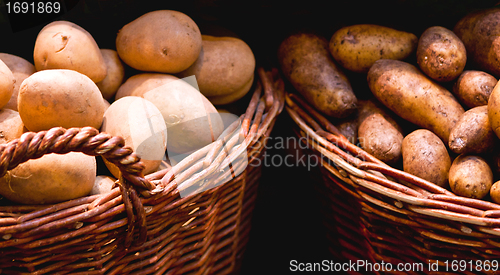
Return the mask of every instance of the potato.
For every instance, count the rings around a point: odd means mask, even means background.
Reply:
[[[13,75],[14,79],[14,86],[12,95],[8,103],[3,107],[17,111],[18,110],[17,105],[17,101],[19,90],[21,84],[27,77],[36,72],[35,66],[25,59],[24,58],[6,53],[0,53],[0,60],[4,62],[11,71]]]
[[[208,98],[232,95],[238,95],[230,100],[233,100],[224,104],[230,103],[242,97],[249,91],[253,81],[255,66],[255,58],[251,49],[243,40],[231,37],[218,37],[206,35],[202,35],[202,49],[198,58],[195,63],[186,70],[176,75],[180,77],[196,76],[196,78],[200,92]]]
[[[393,59],[402,60],[406,58],[416,50],[418,38],[414,34],[394,29],[388,27],[370,24],[358,24],[344,27],[336,31],[330,39],[329,50],[334,59],[342,66],[349,70],[360,73],[366,73],[376,60],[383,59]]]
[[[103,194],[108,192],[112,190],[115,182],[117,180],[113,178],[113,177],[101,175],[97,176],[96,176],[94,184],[92,189],[89,195]]]
[[[359,101],[358,124],[358,137],[361,148],[378,159],[389,164],[395,164],[401,157],[401,151],[403,136],[401,127],[379,106],[372,101]]]
[[[124,80],[125,70],[121,60],[120,60],[116,51],[109,49],[102,49],[100,50],[105,62],[107,70],[107,74],[105,78],[101,81],[96,83],[104,98],[108,100],[113,97]]]
[[[439,136],[444,142],[448,142],[450,132],[457,122],[460,116],[464,113],[464,109],[449,91],[429,79],[414,66],[408,63],[402,61],[386,59],[382,59],[375,62],[369,71],[367,77],[369,88],[378,100],[398,115],[403,118],[419,126],[430,130]]]
[[[492,186],[490,190],[490,196],[492,201],[498,204],[500,204],[500,181],[496,181]]]
[[[7,174],[0,179],[0,195],[14,202],[25,204],[52,204],[78,198],[89,194],[93,187],[96,175],[96,161],[95,157],[86,155],[78,152],[71,152],[63,155],[57,154],[48,154],[37,159],[33,159],[21,164],[15,168],[7,172]]]
[[[87,76],[94,82],[102,81],[106,77],[107,71],[106,64],[99,48],[92,36],[86,30],[75,24],[67,21],[55,21],[45,26],[39,33],[35,42],[33,57],[35,67],[37,71],[51,69],[67,69],[77,71]]]
[[[460,75],[456,81],[453,86],[453,92],[460,102],[470,108],[486,105],[488,105],[488,101],[491,93],[494,87],[497,83],[497,79],[493,76],[485,72],[473,70],[466,70]]]
[[[347,140],[353,144],[356,144],[358,139],[358,125],[359,127],[358,119],[355,115],[355,117],[350,117],[342,120],[335,124],[335,126],[343,136],[347,138]]]
[[[332,59],[328,50],[328,44],[327,40],[314,34],[303,33],[291,35],[282,42],[278,50],[278,58],[283,73],[299,93],[303,95],[305,99],[319,111],[328,116],[339,118],[344,118],[355,112],[357,105],[357,99],[353,91],[349,81],[345,75]]]
[[[101,131],[108,133],[114,136],[120,136],[124,138],[126,146],[130,146],[141,159],[145,166],[143,173],[148,174],[157,170],[165,154],[167,143],[167,130],[165,122],[160,111],[154,104],[140,97],[132,96],[128,96],[119,99],[112,103],[105,113]],[[106,165],[115,178],[119,178],[119,169],[112,163],[105,161]]]
[[[132,76],[125,81],[119,88],[115,96],[116,100],[126,96],[138,96],[142,97],[143,94],[153,89],[175,80],[180,80],[175,76],[166,74],[154,73],[140,73]]]
[[[162,86],[146,92],[143,97],[153,103],[160,111],[166,123],[168,134],[167,149],[169,156],[176,154],[184,154],[200,148],[214,141],[219,137],[223,130],[223,122],[215,107],[209,102],[207,98],[192,86],[183,80],[178,80],[166,84]]]
[[[10,109],[0,109],[0,144],[8,143],[12,140],[20,137],[24,132],[24,125],[20,116],[18,112]]]
[[[448,174],[451,164],[451,160],[445,145],[439,137],[431,131],[424,129],[419,129],[410,133],[403,139],[402,146],[403,170],[406,172],[426,180],[434,183],[439,186],[444,187],[448,185]]]
[[[116,40],[116,48],[119,56],[126,64],[138,70],[165,73],[178,73],[190,67],[197,59],[200,53],[202,46],[202,40],[200,30],[194,21],[185,14],[177,11],[169,10],[157,10],[145,14],[124,26],[118,33]]]
[[[497,137],[500,137],[500,87],[499,82],[497,82],[492,91],[488,100],[488,116],[491,127],[495,133]]]
[[[500,77],[500,41],[498,34],[500,31],[500,26],[498,23],[500,20],[500,8],[492,8],[475,11],[468,14],[461,18],[455,25],[453,30],[458,37],[463,41],[470,59],[477,66],[482,70],[492,74],[496,77]]]
[[[417,62],[421,70],[432,79],[442,82],[447,82],[455,79],[462,73],[465,67],[467,59],[467,54],[466,49],[462,41],[449,29],[439,26],[434,26],[425,30],[420,37],[418,43],[416,55],[417,57]]]
[[[4,62],[0,60],[0,109],[5,107],[9,101],[12,96],[14,90],[15,80],[14,76],[10,69],[8,67]]]
[[[58,69],[46,70],[37,72],[24,80],[19,90],[18,103],[19,113],[26,127],[31,131],[35,131],[47,130],[53,127],[59,126],[65,128],[90,126],[99,129],[102,123],[105,106],[103,100],[101,93],[95,83],[88,77],[74,70]]]
[[[473,155],[460,154],[453,162],[449,171],[449,184],[453,193],[460,196],[477,199],[481,199],[489,193],[493,182],[493,175],[491,170],[486,161],[481,157]]]
[[[212,104],[217,105],[224,105],[233,103],[240,99],[246,95],[253,85],[254,80],[254,76],[252,76],[250,80],[239,90],[234,93],[226,95],[216,96],[207,97]]]
[[[497,140],[496,136],[491,127],[488,117],[488,110],[487,106],[479,106],[471,109],[465,112],[460,118],[455,127],[451,130],[448,144],[450,149],[457,154],[470,153],[479,154],[489,152],[494,148],[495,143]]]

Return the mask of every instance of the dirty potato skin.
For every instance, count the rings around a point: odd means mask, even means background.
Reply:
[[[489,193],[493,182],[493,174],[487,162],[481,157],[473,155],[460,154],[453,162],[449,172],[449,181],[450,187],[453,193],[460,196],[477,199],[482,199]]]
[[[356,144],[358,139],[358,120],[357,116],[349,116],[351,117],[342,120],[335,124],[335,126],[343,136],[347,138],[347,140],[353,144]]]
[[[470,13],[460,19],[454,27],[453,32],[461,39],[465,46],[470,58],[480,69],[492,74],[496,77],[500,77],[500,36],[498,35],[500,32],[500,24],[497,23],[500,21],[500,8],[492,8]]]
[[[416,53],[417,58],[417,62],[422,71],[431,78],[437,81],[446,82],[456,79],[463,71],[465,67],[467,59],[466,49],[463,43],[452,31],[440,26],[434,26],[425,30],[420,37]]]
[[[369,71],[367,77],[369,88],[378,100],[402,118],[419,126],[430,130],[439,136],[444,142],[448,142],[450,132],[457,122],[460,116],[464,113],[464,109],[451,93],[443,87],[434,82],[429,79],[414,66],[408,63],[402,61],[386,59],[382,59],[375,62]]]
[[[488,101],[488,116],[491,127],[497,136],[498,137],[500,137],[500,85],[497,83],[493,89]]]
[[[281,44],[278,50],[278,58],[283,73],[299,93],[303,95],[308,102],[325,115],[337,118],[344,118],[353,113],[356,109],[357,99],[346,76],[334,62],[330,56],[327,40],[314,34],[304,33],[292,35],[285,39]]]
[[[412,132],[403,139],[402,146],[403,170],[406,172],[444,187],[448,185],[448,174],[451,164],[451,159],[445,145],[439,137],[429,130],[424,129],[420,129]]]
[[[402,60],[406,58],[416,50],[418,39],[414,34],[394,29],[388,27],[370,24],[360,24],[344,27],[335,32],[329,42],[329,50],[333,57],[340,65],[349,70],[360,73],[366,73],[376,60],[383,59],[393,59]]]
[[[457,154],[468,153],[472,153],[479,154],[488,152],[492,150],[497,140],[496,136],[491,127],[488,117],[488,110],[487,106],[480,106],[468,110],[462,115],[457,123],[450,133],[449,143],[448,144],[450,149]]]
[[[364,150],[378,159],[389,164],[396,163],[401,157],[401,151],[403,136],[401,127],[379,106],[372,101],[364,100],[358,102],[359,107],[358,116],[358,137],[360,145]]]
[[[488,101],[492,91],[495,86],[498,82],[496,78],[492,75],[482,71],[472,70],[463,71],[456,81],[453,86],[453,92],[457,99],[465,105],[470,108],[486,105],[488,105]]]

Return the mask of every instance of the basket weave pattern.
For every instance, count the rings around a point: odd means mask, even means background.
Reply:
[[[0,147],[0,171],[4,173],[25,161],[50,153],[83,152],[90,155],[100,155],[118,165],[123,174],[110,193],[85,197],[53,205],[0,205],[0,274],[227,274],[233,272],[242,256],[249,235],[251,215],[253,209],[261,167],[254,164],[263,156],[267,138],[270,134],[277,116],[284,107],[284,85],[276,70],[266,72],[258,68],[259,79],[246,112],[226,130],[227,135],[190,155],[174,166],[143,177],[142,173],[143,165],[130,148],[126,147],[122,138],[110,136],[91,128],[71,129],[54,128],[48,131],[36,133],[26,133],[20,138]],[[195,187],[206,191],[184,197],[180,197],[180,189]],[[244,166],[244,157],[248,157],[248,167]],[[217,187],[205,190],[212,185]],[[237,171],[243,172],[235,177]]]
[[[493,272],[491,261],[500,259],[500,205],[491,202],[457,196],[447,190],[427,181],[391,167],[382,162],[351,143],[339,133],[333,124],[315,110],[296,94],[286,94],[286,110],[297,126],[295,132],[306,140],[311,153],[322,156],[321,174],[323,181],[317,185],[321,199],[324,223],[328,231],[329,249],[336,258],[342,261],[354,261],[361,260],[376,263],[384,262],[393,264],[422,263],[420,273],[431,273],[436,270],[429,270],[429,263],[438,263],[441,272],[448,274],[475,274],[481,273],[494,274],[500,272]],[[463,270],[457,265],[453,271],[450,263],[454,260],[468,264]],[[489,272],[482,266],[489,259]],[[404,274],[415,274],[415,272],[404,272]]]

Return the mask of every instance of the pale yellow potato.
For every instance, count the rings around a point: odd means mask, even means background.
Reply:
[[[224,103],[230,103],[244,96],[250,89],[253,80],[255,68],[255,58],[251,49],[243,40],[231,37],[218,37],[206,35],[202,35],[202,49],[198,58],[195,63],[186,70],[178,74],[179,77],[195,76],[201,93],[202,93],[208,98],[234,95],[231,100]]]
[[[15,79],[13,74],[6,64],[2,61],[0,59],[0,109],[6,106],[12,96],[14,89],[15,83]]]
[[[144,93],[161,86],[166,84],[172,81],[179,80],[179,78],[175,76],[167,74],[157,73],[141,73],[132,76],[127,79],[119,88],[115,96],[116,100],[126,96],[138,96],[142,97]]]
[[[116,179],[110,176],[98,175],[100,176],[96,176],[94,184],[92,189],[89,195],[104,194],[111,191],[113,187],[116,180]]]
[[[19,113],[27,129],[35,132],[48,129],[59,126],[65,128],[90,126],[99,129],[102,124],[105,106],[101,93],[95,83],[88,77],[78,72],[72,70],[58,69],[52,70],[45,70],[37,72],[26,79],[21,85],[18,98],[18,105]]]
[[[68,69],[77,71],[87,76],[94,82],[102,81],[106,77],[107,71],[106,64],[98,46],[91,34],[81,27],[71,22],[65,21],[54,21],[45,26],[39,33],[36,39],[34,49],[34,64],[37,71],[52,69]]]
[[[86,155],[78,152],[71,152],[63,155],[57,154],[49,154],[45,155],[40,158],[31,160],[21,164],[12,170],[8,171],[6,175],[0,178],[0,195],[14,202],[25,204],[52,204],[82,197],[88,195],[92,189],[95,181],[96,173],[96,161],[95,157]]]
[[[416,50],[418,39],[414,34],[379,25],[367,24],[358,24],[344,27],[336,31],[331,38],[329,44],[329,50],[333,57],[340,65],[349,70],[361,73],[366,73],[376,60],[383,59],[393,59],[402,60],[406,58]]]
[[[167,73],[178,73],[186,69],[194,63],[200,54],[202,43],[201,33],[195,22],[188,16],[182,12],[170,10],[156,10],[145,14],[125,25],[118,33],[116,40],[116,48],[120,57],[127,65],[138,70],[145,71]]]
[[[207,98],[192,86],[183,80],[178,80],[164,85],[145,93],[143,97],[153,103],[160,111],[166,123],[168,133],[167,150],[169,153],[184,154],[200,148],[216,140],[220,135],[224,128],[223,122],[217,110],[210,102]]]
[[[128,96],[119,99],[112,103],[110,107],[105,111],[101,132],[105,132],[115,136],[119,136],[124,138],[126,146],[130,146],[141,159],[145,166],[143,173],[148,174],[157,170],[165,154],[167,143],[167,127],[160,111],[154,104],[141,97],[132,96]],[[119,178],[119,169],[112,163],[105,161],[106,165],[115,178]]]
[[[120,86],[123,82],[125,74],[125,70],[121,60],[120,60],[118,55],[115,50],[109,49],[102,49],[100,50],[106,64],[107,70],[107,74],[105,78],[101,81],[96,83],[102,94],[104,98],[108,100],[112,98],[115,94]]]
[[[24,132],[24,125],[22,120],[18,112],[10,109],[0,109],[0,144],[3,144],[20,137]]]
[[[15,82],[13,92],[11,97],[8,103],[3,107],[17,111],[18,110],[17,101],[20,86],[24,80],[31,75],[36,72],[35,66],[25,59],[21,57],[6,53],[0,53],[0,60],[4,62],[11,71],[14,77]]]

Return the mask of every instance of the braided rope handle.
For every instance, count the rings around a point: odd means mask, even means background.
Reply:
[[[138,192],[153,194],[157,191],[155,185],[144,177],[142,173],[144,165],[130,147],[125,147],[125,142],[123,138],[100,132],[96,129],[91,127],[65,129],[61,127],[56,127],[46,131],[24,133],[21,137],[5,144],[0,145],[0,176],[2,176],[22,163],[32,159],[36,159],[50,153],[65,154],[71,152],[80,152],[92,156],[102,156],[119,168],[121,172],[119,184],[128,219],[128,228],[125,244],[126,248],[132,244],[135,225],[139,226],[139,234],[138,245],[142,244],[146,239],[147,235],[146,224],[146,217],[144,208],[139,198]]]

